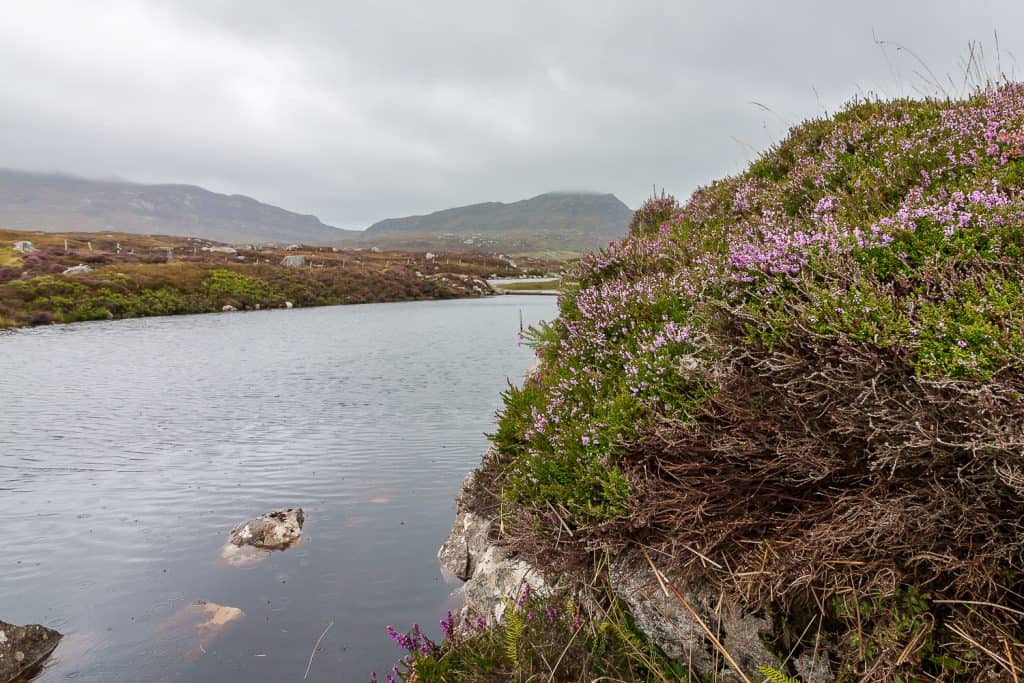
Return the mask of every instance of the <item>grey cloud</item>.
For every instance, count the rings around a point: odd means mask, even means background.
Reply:
[[[553,189],[590,189],[615,193],[635,207],[656,183],[682,195],[721,175],[733,173],[803,118],[820,115],[858,94],[913,95],[927,85],[920,59],[936,74],[957,79],[968,40],[984,40],[991,72],[997,67],[993,31],[1000,30],[1000,63],[1009,74],[1024,55],[1024,40],[1018,31],[1024,12],[1018,2],[748,2],[553,1],[489,2],[334,2],[115,0],[91,2],[40,0],[8,7],[0,18],[0,165],[153,182],[192,182],[220,191],[245,193],[344,227],[363,227],[376,219],[486,200],[513,200]],[[873,43],[872,34],[891,42],[883,48]]]

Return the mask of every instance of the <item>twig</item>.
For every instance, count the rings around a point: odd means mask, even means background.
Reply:
[[[334,624],[333,619],[327,626],[318,638],[310,655],[304,675],[303,680],[306,680],[309,672],[316,652],[319,647],[322,640],[326,634]]]
[[[994,603],[982,601],[966,600],[935,599],[932,602],[936,604],[957,604],[981,606],[993,607],[999,609],[1001,609],[1013,614],[1024,617],[1024,611],[1022,611]]]
[[[1020,683],[1017,675],[1017,668],[1013,660],[1013,657],[1009,642],[1008,640],[1004,638],[1003,643],[1009,662],[1014,681],[1014,683]]]
[[[575,631],[552,668],[551,668],[548,681],[553,682],[556,680],[554,676],[557,670],[569,649],[576,638],[583,629],[582,623]]]

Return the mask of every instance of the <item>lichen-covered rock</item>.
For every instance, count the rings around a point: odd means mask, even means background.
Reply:
[[[483,618],[490,625],[500,620],[507,605],[506,599],[519,600],[528,585],[533,593],[547,594],[551,590],[546,578],[526,562],[509,557],[505,551],[488,538],[492,521],[470,512],[459,512],[451,532],[439,551],[438,556],[443,567],[465,582],[462,588],[463,604],[458,623],[462,623],[467,619]]]
[[[463,581],[470,579],[476,567],[476,560],[482,557],[487,548],[489,535],[492,524],[491,520],[482,517],[470,512],[458,512],[452,530],[437,553],[442,566]]]
[[[542,595],[550,594],[551,590],[544,576],[526,562],[508,557],[504,550],[493,544],[487,546],[482,555],[474,558],[473,573],[463,586],[464,602],[462,618],[473,616],[482,617],[490,625],[500,620],[507,606],[507,598],[515,601],[520,598],[528,585],[531,592]]]
[[[248,545],[260,548],[275,549],[284,548],[294,543],[300,538],[304,521],[304,511],[300,508],[289,508],[262,515],[252,520],[238,524],[231,531],[229,535],[229,541],[236,546]]]
[[[6,683],[17,680],[24,674],[39,665],[50,655],[60,642],[62,635],[56,631],[37,625],[16,626],[0,620],[0,683]]]
[[[533,567],[524,561],[512,558],[490,538],[493,521],[468,509],[467,492],[473,481],[473,474],[466,476],[457,499],[457,514],[451,531],[437,553],[443,567],[465,582],[463,586],[463,605],[458,622],[462,624],[465,618],[482,618],[488,623],[494,623],[500,619],[506,607],[506,599],[518,600],[528,584],[532,592],[543,594],[549,593],[553,590],[550,582]],[[494,457],[494,452],[488,451],[484,458]]]
[[[823,651],[819,651],[816,657],[811,653],[804,653],[795,658],[794,663],[794,667],[801,681],[805,683],[832,683],[835,679],[829,660]]]
[[[779,667],[777,659],[765,645],[763,639],[770,636],[771,625],[768,619],[745,611],[729,598],[707,589],[691,586],[683,587],[680,592],[699,617],[699,622],[672,592],[663,590],[649,564],[635,553],[627,551],[613,561],[609,571],[612,588],[629,608],[638,626],[670,657],[686,664],[694,670],[721,681],[738,681],[743,680],[717,651],[700,624],[701,620],[715,634],[723,647],[745,673],[756,672],[760,665]]]

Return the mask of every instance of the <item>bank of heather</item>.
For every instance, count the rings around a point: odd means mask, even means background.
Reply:
[[[633,614],[579,621],[566,603],[555,604],[569,625],[545,618],[540,637],[565,644],[576,656],[572,680],[587,680],[586,657],[613,648],[648,653],[647,636],[688,673],[633,662],[592,671],[622,680],[677,680],[1014,681],[1024,678],[1024,290],[1024,84],[1008,84],[959,100],[856,101],[832,118],[804,122],[741,174],[703,187],[680,206],[670,197],[655,197],[637,213],[629,238],[584,260],[572,278],[579,286],[561,295],[559,320],[530,334],[541,365],[525,382],[508,390],[493,439],[496,449],[465,496],[467,509],[500,522],[490,531],[503,548],[547,575],[586,577],[588,598],[611,614],[624,599]],[[550,675],[558,647],[526,660],[519,616],[500,638],[465,634],[409,658],[419,680],[522,680],[522,667]],[[730,616],[763,620],[758,635],[766,659],[729,651]],[[642,613],[662,599],[691,609],[696,636],[663,628],[670,619]],[[656,580],[646,598],[630,600],[628,589],[644,571]],[[501,660],[494,674],[479,674],[489,663]]]
[[[0,327],[206,312],[482,296],[493,293],[485,277],[546,273],[558,265],[532,259],[512,259],[480,253],[383,252],[369,249],[349,250],[301,245],[229,245],[192,238],[88,233],[61,234],[0,230]]]

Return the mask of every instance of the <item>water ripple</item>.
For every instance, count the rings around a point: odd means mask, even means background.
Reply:
[[[370,669],[386,670],[396,653],[382,632],[385,623],[434,623],[450,589],[439,579],[434,552],[450,525],[453,495],[466,471],[478,463],[506,377],[520,377],[532,359],[529,351],[515,346],[520,310],[527,321],[553,317],[556,307],[550,298],[506,296],[489,300],[376,305],[152,319],[40,328],[0,336],[0,511],[7,544],[0,560],[0,619],[17,622],[41,622],[76,636],[62,646],[41,680],[294,680],[323,624],[334,619],[334,647],[346,650],[335,666],[312,670],[309,680],[362,681]],[[307,509],[306,535],[297,547],[245,568],[229,567],[217,559],[227,531],[236,522],[269,509],[294,505]],[[185,657],[195,634],[174,632],[176,610],[198,599],[240,607],[247,615],[200,658]]]

